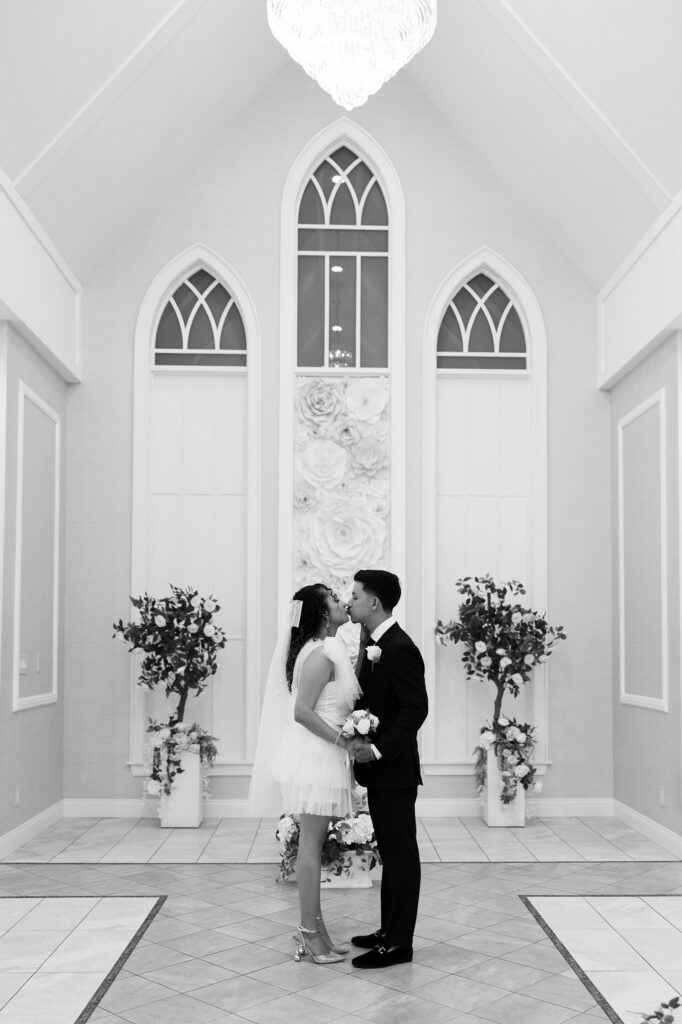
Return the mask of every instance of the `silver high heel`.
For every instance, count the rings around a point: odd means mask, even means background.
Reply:
[[[294,956],[294,960],[299,963],[305,955],[310,957],[315,964],[327,964],[336,963],[342,961],[343,957],[336,953],[320,954],[316,954],[308,947],[305,935],[313,936],[318,934],[317,930],[306,929],[301,925],[293,937],[297,947]]]
[[[326,928],[322,915],[318,915],[316,921],[322,938],[332,953],[341,954],[345,954],[349,952],[349,947],[345,946],[339,946],[333,943]]]

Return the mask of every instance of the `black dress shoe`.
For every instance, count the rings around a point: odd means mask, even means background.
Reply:
[[[357,968],[362,968],[373,969],[387,967],[397,964],[411,962],[413,955],[413,951],[411,947],[403,947],[397,946],[390,950],[384,946],[378,946],[368,952],[352,959],[352,965]]]
[[[372,949],[377,946],[380,945],[384,937],[381,929],[380,929],[370,934],[354,936],[351,939],[351,943],[359,948],[368,949]]]

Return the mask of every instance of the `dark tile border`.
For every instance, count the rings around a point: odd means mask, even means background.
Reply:
[[[622,1019],[580,966],[539,912],[531,902],[533,896],[519,895],[520,899],[526,908],[543,930],[590,994],[613,1024],[624,1024]],[[571,894],[559,893],[556,897],[569,898],[585,898]],[[596,894],[592,893],[589,895],[612,896],[616,894]],[[623,898],[621,894],[616,898]]]
[[[138,929],[124,950],[74,1022],[74,1024],[85,1024],[89,1019],[103,997],[119,973],[167,899],[166,895],[158,896],[155,903]],[[0,899],[37,899],[41,901],[53,899],[91,899],[95,898],[99,900],[116,899],[146,899],[153,898],[151,894],[147,897],[137,894],[130,896],[96,896],[84,894],[73,896],[47,896],[43,895],[33,897],[27,894],[0,896]]]
[[[157,898],[156,902],[126,947],[77,1018],[73,1024],[85,1024],[99,1004],[101,1000],[120,972],[167,899],[166,894]],[[125,898],[150,898],[141,896],[124,897]],[[100,897],[104,899],[115,899],[121,897]]]

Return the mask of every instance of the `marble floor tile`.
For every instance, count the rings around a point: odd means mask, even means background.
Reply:
[[[72,1024],[98,987],[105,975],[106,971],[34,975],[0,1011],[0,1024],[37,1024],[47,1020],[52,1024]]]

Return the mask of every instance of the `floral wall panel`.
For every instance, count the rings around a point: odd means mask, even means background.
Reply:
[[[354,572],[361,568],[388,567],[390,529],[390,439],[389,435],[390,383],[388,377],[319,377],[301,376],[297,379],[296,400],[294,499],[296,587],[320,580],[345,594],[350,592]]]

